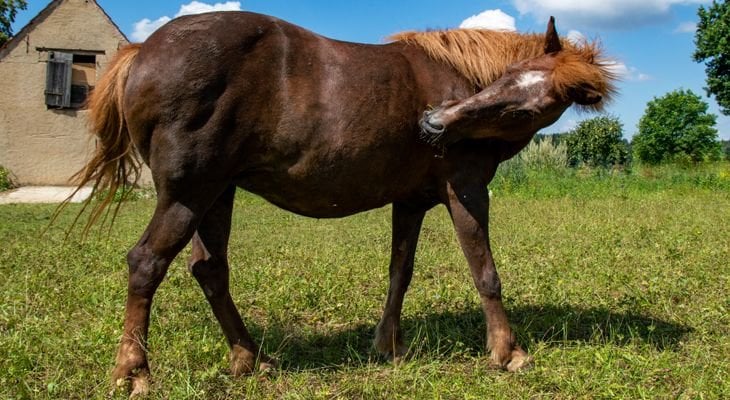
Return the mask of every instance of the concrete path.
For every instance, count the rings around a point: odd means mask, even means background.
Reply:
[[[2,192],[0,192],[0,204],[31,203],[60,203],[73,193],[75,187],[64,187],[48,186],[40,187],[29,186]],[[82,202],[89,197],[91,191],[91,187],[83,187],[71,200],[71,202],[78,203]]]

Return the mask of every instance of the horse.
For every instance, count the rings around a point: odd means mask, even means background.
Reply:
[[[129,269],[124,326],[111,379],[137,395],[148,391],[150,372],[146,351],[151,304],[173,258],[192,241],[189,270],[199,284],[230,346],[230,373],[237,376],[275,367],[275,361],[262,352],[250,335],[230,295],[227,250],[236,188],[247,190],[288,211],[315,218],[338,218],[392,204],[392,247],[387,295],[381,320],[375,330],[374,346],[380,353],[397,361],[407,353],[400,326],[401,306],[412,276],[417,241],[425,212],[441,203],[447,207],[480,297],[487,323],[486,340],[490,363],[513,372],[530,364],[532,358],[517,344],[501,300],[501,286],[489,244],[487,186],[500,163],[518,153],[540,128],[553,124],[571,104],[598,110],[613,95],[615,78],[599,47],[589,43],[577,44],[560,40],[551,18],[546,34],[524,34],[478,30],[458,30],[401,33],[380,45],[350,43],[329,39],[273,17],[241,11],[183,16],[165,25],[143,42],[120,49],[92,93],[89,105],[89,122],[98,144],[94,154],[77,176],[79,188],[93,183],[93,192],[108,195],[92,207],[87,228],[108,208],[113,195],[139,179],[141,162],[148,165],[157,194],[156,207],[145,231],[126,257]]]

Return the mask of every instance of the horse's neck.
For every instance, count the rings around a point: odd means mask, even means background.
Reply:
[[[532,136],[529,138],[514,142],[500,141],[500,152],[499,156],[500,158],[500,162],[506,161],[514,156],[527,146],[533,138]]]
[[[477,86],[486,87],[504,73],[508,66],[522,60],[533,58],[543,54],[544,38],[538,35],[530,34],[519,34],[482,30],[462,29],[446,31],[418,32],[409,32],[395,35],[390,38],[397,41],[418,47],[432,59],[450,66]]]

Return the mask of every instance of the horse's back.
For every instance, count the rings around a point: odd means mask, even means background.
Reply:
[[[254,79],[236,79],[239,75],[251,69],[252,59],[260,64],[263,72],[265,64],[272,65],[277,57],[276,46],[266,45],[266,51],[257,51],[263,42],[274,40],[276,35],[271,33],[281,21],[274,18],[252,13],[241,13],[221,12],[180,17],[163,26],[143,43],[131,71],[125,92],[125,108],[131,111],[127,115],[142,115],[134,112],[134,108],[142,110],[159,109],[162,114],[157,123],[173,123],[169,119],[179,120],[189,115],[184,109],[192,99],[205,103],[208,98],[218,101],[218,96],[234,82],[239,85],[249,82],[256,83]],[[145,104],[144,98],[151,98],[150,104]],[[252,52],[260,53],[253,57]]]
[[[341,130],[349,126],[363,126],[366,119],[395,117],[399,122],[402,117],[399,112],[403,107],[415,105],[413,73],[406,59],[388,46],[366,45],[331,40],[276,18],[247,12],[221,12],[182,17],[167,24],[149,38],[143,45],[131,72],[126,91],[128,115],[149,115],[152,110],[159,109],[156,123],[196,128],[208,121],[213,112],[235,116],[237,130],[281,132],[296,128],[300,135],[313,130]]]

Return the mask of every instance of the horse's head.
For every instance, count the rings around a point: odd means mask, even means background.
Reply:
[[[614,92],[613,82],[616,77],[611,71],[609,62],[600,59],[600,53],[596,45],[586,43],[563,46],[556,31],[552,16],[545,37],[544,55],[512,64],[501,77],[473,96],[459,101],[449,101],[430,111],[426,111],[420,123],[424,139],[432,143],[449,143],[464,139],[497,138],[510,141],[523,140],[533,135],[539,130],[555,122],[570,105],[576,104],[598,111]]]

